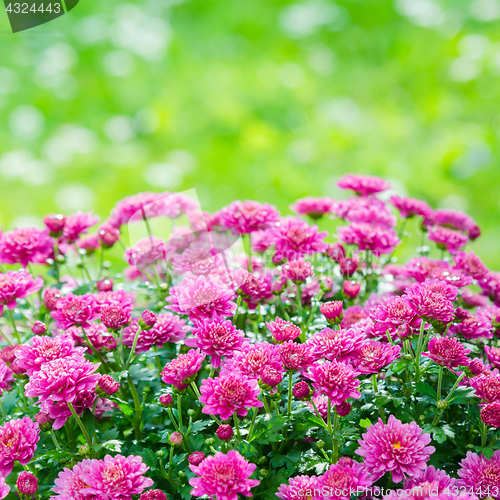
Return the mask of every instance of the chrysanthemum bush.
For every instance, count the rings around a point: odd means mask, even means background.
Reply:
[[[383,496],[387,498],[500,498],[500,452],[496,446],[500,425],[500,274],[488,270],[471,248],[481,232],[472,218],[461,212],[431,209],[424,201],[392,195],[385,179],[350,174],[339,181],[346,199],[303,198],[290,207],[294,215],[282,215],[270,204],[239,200],[210,215],[185,194],[143,193],[120,201],[103,223],[91,213],[53,214],[42,219],[47,229],[23,228],[3,233],[0,239],[0,295],[2,348],[0,352],[0,498],[76,500],[159,500],[198,497],[222,500],[243,498],[320,499]],[[413,232],[422,242],[408,263],[397,262],[398,248]],[[319,230],[314,222],[322,217],[338,221],[335,235]],[[109,257],[122,255],[125,263],[113,273]]]

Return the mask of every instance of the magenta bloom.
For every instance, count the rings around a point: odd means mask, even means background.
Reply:
[[[470,380],[470,385],[475,389],[477,397],[483,399],[488,402],[500,401],[500,376],[493,374],[489,374],[491,375],[477,376]],[[495,371],[492,373],[496,373],[496,369]]]
[[[400,240],[393,228],[367,223],[359,223],[355,222],[348,226],[341,226],[337,228],[339,236],[339,241],[349,244],[357,245],[359,250],[369,250],[376,255],[386,254],[390,254],[400,242]]]
[[[348,398],[359,399],[361,395],[357,389],[361,382],[355,377],[359,374],[349,365],[338,361],[326,361],[322,364],[315,364],[310,367],[310,374],[306,376],[311,379],[315,392],[315,396],[324,394],[331,399],[333,405],[339,405]]]
[[[483,498],[487,497],[498,496],[494,493],[500,489],[500,450],[496,450],[489,461],[484,455],[479,455],[469,451],[466,456],[460,463],[461,468],[457,472],[460,477],[456,484],[459,489],[463,487],[467,490],[471,489]]]
[[[288,484],[281,484],[278,489],[276,496],[284,500],[311,500],[314,495],[314,491],[319,489],[316,477],[312,477],[304,475],[298,476],[289,479]]]
[[[293,260],[301,257],[307,254],[312,254],[324,252],[328,248],[328,244],[324,243],[323,240],[329,234],[326,232],[319,232],[318,227],[314,225],[310,226],[304,221],[296,217],[282,217],[276,225],[270,232],[270,240],[275,246],[275,251],[289,260]]]
[[[500,368],[500,348],[494,347],[490,347],[486,345],[485,344],[484,348],[488,361],[492,366],[496,368]]]
[[[99,217],[89,212],[83,212],[79,211],[67,217],[64,225],[62,239],[67,242],[74,242],[91,227],[95,225],[100,219]]]
[[[299,215],[305,215],[310,217],[313,219],[319,219],[324,215],[332,212],[334,204],[334,200],[330,198],[326,197],[320,198],[308,197],[297,200],[293,205],[289,206],[292,211]]]
[[[146,266],[152,265],[158,262],[165,260],[166,256],[165,243],[159,238],[153,236],[150,238],[141,238],[136,244],[129,248],[127,248],[124,254],[124,259],[129,265],[137,267],[141,269]]]
[[[260,303],[268,301],[272,299],[273,295],[271,287],[273,278],[271,273],[265,273],[261,274],[257,273],[250,273],[242,269],[242,274],[238,277],[243,279],[239,286],[238,293],[242,296],[251,309],[253,309]]]
[[[154,490],[149,490],[146,492],[142,493],[140,498],[138,499],[141,500],[167,500],[167,498],[165,494],[160,490],[156,489]]]
[[[420,328],[421,320],[416,314],[413,308],[409,306],[403,297],[396,296],[391,298],[386,302],[380,305],[372,312],[371,317],[374,323],[374,330],[381,335],[385,335],[387,331],[392,335],[402,326],[407,326],[413,330]]]
[[[41,412],[49,415],[50,418],[54,420],[52,427],[55,431],[56,430],[64,426],[66,422],[72,415],[71,411],[66,401],[59,401],[54,403],[50,400],[42,401],[40,408]],[[95,390],[82,390],[77,393],[76,396],[71,403],[73,406],[75,411],[78,415],[82,415],[86,409],[91,408],[97,396]]]
[[[285,369],[291,371],[302,370],[308,367],[314,360],[314,358],[312,354],[310,345],[306,344],[300,344],[292,340],[279,344],[278,349],[279,354]]]
[[[311,263],[303,260],[304,259],[298,259],[287,262],[283,267],[282,272],[283,277],[292,281],[297,282],[305,282],[307,278],[312,276],[314,272]]]
[[[453,334],[461,336],[468,340],[482,337],[487,338],[493,338],[493,327],[490,321],[483,315],[478,314],[473,316],[468,317],[459,323],[454,323],[450,325],[449,332]]]
[[[415,313],[423,319],[432,322],[450,323],[454,317],[454,307],[452,301],[441,293],[433,291],[427,286],[417,283],[406,289],[407,304],[412,308]]]
[[[276,320],[270,322],[266,322],[267,327],[272,334],[275,341],[279,343],[280,342],[285,342],[290,340],[294,340],[299,337],[301,333],[301,329],[290,322],[284,320],[277,316]]]
[[[460,269],[454,268],[446,261],[430,259],[426,257],[412,258],[405,266],[405,271],[408,277],[413,277],[417,282],[422,282],[429,278],[432,279],[437,279],[452,284],[457,287],[463,287],[471,284],[473,280]]]
[[[335,500],[350,500],[352,491],[356,492],[359,487],[360,489],[371,487],[372,481],[364,465],[353,460],[346,460],[344,464],[340,462],[332,465],[324,474],[318,478],[317,487],[322,491],[324,489],[335,492]]]
[[[96,467],[99,462],[98,460],[83,460],[75,465],[71,470],[67,468],[60,472],[57,479],[55,481],[55,487],[51,490],[58,494],[54,498],[54,500],[68,500],[72,499],[79,500],[96,500],[99,498],[94,494],[88,494],[87,496],[92,471]]]
[[[33,422],[28,416],[21,419],[7,421],[0,429],[0,477],[5,477],[13,470],[15,460],[23,465],[27,464],[33,457],[37,447],[36,444],[39,440],[39,434],[40,430],[38,424]]]
[[[249,478],[256,468],[256,465],[247,461],[238,451],[230,450],[226,455],[221,452],[217,452],[214,456],[208,456],[199,466],[189,465],[190,469],[198,476],[189,480],[189,484],[194,487],[190,494],[197,497],[206,495],[217,500],[238,500],[238,494],[247,497],[252,497],[250,489],[260,484],[260,481]]]
[[[239,372],[234,371],[221,373],[220,377],[204,379],[200,389],[201,395],[199,399],[204,406],[202,412],[206,414],[219,415],[222,420],[230,418],[235,412],[240,416],[246,416],[250,407],[262,407],[263,403],[257,398],[261,391],[257,379],[252,379]]]
[[[22,471],[19,475],[16,482],[16,487],[21,498],[25,497],[30,498],[35,494],[38,489],[38,480],[34,475],[26,471]]]
[[[9,390],[11,389],[11,386],[14,379],[14,373],[4,361],[0,359],[0,390],[6,389]]]
[[[481,280],[485,278],[488,274],[488,270],[486,266],[479,257],[472,252],[468,253],[462,252],[457,252],[453,257],[456,267],[463,271],[466,274],[477,280]]]
[[[436,243],[438,247],[444,249],[453,254],[466,245],[469,240],[467,236],[459,232],[449,228],[440,226],[428,227],[428,238]]]
[[[39,291],[43,286],[44,282],[42,278],[33,279],[31,274],[23,270],[17,271],[10,271],[0,274],[0,314],[2,314],[4,306],[6,306],[12,310],[17,306],[17,299],[25,298],[32,293]]]
[[[399,345],[393,346],[391,344],[375,341],[371,341],[364,344],[357,350],[354,365],[359,372],[369,374],[377,373],[382,369],[388,366],[396,359],[401,356],[400,351],[401,349]]]
[[[229,316],[233,315],[236,309],[236,303],[231,300],[234,298],[234,292],[220,281],[215,278],[209,279],[204,276],[192,277],[188,276],[180,283],[170,289],[170,295],[166,300],[171,303],[170,309],[176,312],[189,315],[191,319],[210,317],[214,313],[223,316]]]
[[[108,305],[104,305],[101,309],[100,314],[100,318],[103,325],[110,330],[114,331],[118,331],[123,327],[129,324],[131,320],[131,311],[129,308],[125,308],[120,304],[112,304]]]
[[[331,324],[338,324],[342,321],[343,315],[343,305],[342,301],[330,301],[332,302],[327,302],[321,305],[320,310],[323,315],[327,321]]]
[[[312,353],[316,359],[324,358],[330,360],[342,359],[346,360],[350,358],[353,353],[362,346],[366,337],[363,331],[357,328],[351,328],[338,330],[334,330],[326,328],[316,333],[306,342],[311,346]]]
[[[92,294],[76,295],[69,293],[64,297],[59,299],[56,305],[56,310],[51,312],[51,316],[56,320],[57,327],[64,330],[74,326],[78,326],[86,328],[91,326],[90,322],[98,318],[100,314],[100,306],[96,299]]]
[[[387,472],[391,472],[394,483],[400,482],[405,476],[416,477],[420,475],[425,468],[430,456],[436,449],[432,446],[427,446],[431,441],[430,434],[422,434],[422,429],[414,422],[404,424],[392,415],[389,416],[388,424],[384,424],[381,419],[370,427],[358,442],[360,446],[355,453],[363,457],[365,466],[371,474],[372,480],[376,481]]]
[[[406,477],[404,480],[404,488],[409,489],[419,487],[423,490],[426,488],[437,491],[440,494],[444,492],[447,488],[455,487],[456,479],[447,475],[445,471],[440,470],[431,465],[432,466],[427,467],[423,473],[417,477]]]
[[[495,402],[489,403],[483,406],[480,413],[481,421],[490,427],[499,428],[500,426],[500,402],[496,401]]]
[[[230,320],[215,315],[214,317],[195,321],[194,327],[192,331],[194,338],[185,340],[185,344],[189,346],[199,348],[204,354],[212,356],[211,361],[212,366],[219,368],[222,356],[231,357],[235,351],[239,350],[245,339],[245,335],[243,331],[237,329]]]
[[[40,369],[32,374],[28,383],[25,388],[26,396],[31,397],[39,396],[42,402],[46,401],[55,402],[59,401],[68,402],[73,402],[79,392],[87,390],[94,390],[101,375],[95,372],[99,366],[88,361],[81,357],[66,357],[52,360],[43,364]]]
[[[161,376],[164,383],[171,384],[180,391],[184,391],[188,386],[190,382],[194,380],[201,367],[201,365],[206,356],[197,349],[188,351],[186,354],[180,354],[177,358],[166,364],[162,372]]]
[[[391,186],[384,180],[378,177],[365,175],[347,174],[342,177],[337,184],[341,189],[354,191],[357,195],[366,196],[381,192],[390,189]]]
[[[75,347],[74,342],[70,337],[64,336],[59,336],[54,338],[46,336],[36,336],[31,339],[31,345],[21,345],[19,349],[15,352],[16,359],[19,366],[30,376],[35,372],[40,370],[42,364],[53,360],[67,357],[82,358],[85,352],[85,348],[81,347]]]
[[[428,352],[422,354],[422,355],[430,358],[436,363],[450,369],[460,366],[469,366],[470,360],[467,356],[471,351],[466,349],[456,338],[440,337],[442,338],[433,337],[428,344]]]
[[[221,226],[231,228],[242,234],[248,234],[258,230],[267,228],[275,224],[279,217],[279,213],[275,207],[266,203],[262,204],[255,201],[248,200],[243,202],[239,201],[235,201],[228,206],[222,208],[219,212],[219,220]]]
[[[223,368],[227,371],[238,370],[251,378],[258,379],[261,377],[264,367],[269,366],[280,372],[283,372],[283,366],[276,346],[267,342],[257,342],[253,344],[245,342],[242,346],[240,351],[235,353],[232,359],[227,360]]]
[[[431,214],[432,210],[428,204],[425,201],[413,198],[408,198],[396,196],[392,196],[389,201],[399,210],[401,217],[406,218],[412,217],[416,215],[425,217]]]
[[[45,264],[47,259],[53,255],[54,240],[48,235],[48,230],[42,231],[31,227],[14,229],[10,232],[4,233],[0,239],[0,264],[13,264],[17,263],[26,268],[28,263]]]
[[[471,232],[476,233],[477,231],[477,225],[471,217],[464,212],[446,209],[441,209],[432,213],[428,221],[424,221],[428,225],[432,225],[436,224],[442,226],[450,228],[467,233]]]

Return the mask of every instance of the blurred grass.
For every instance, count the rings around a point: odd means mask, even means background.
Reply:
[[[499,146],[500,118],[497,104],[500,93],[500,0],[373,0],[225,1],[214,0],[121,2],[81,0],[75,10],[51,23],[17,34],[10,33],[6,12],[0,14],[0,190],[0,222],[5,228],[30,223],[49,212],[92,208],[104,218],[118,199],[143,190],[183,190],[195,188],[204,209],[214,210],[235,199],[251,198],[276,204],[284,213],[295,198],[308,195],[341,196],[334,183],[346,171],[388,176],[397,191],[428,200],[434,206],[465,209],[480,223],[484,234],[473,246],[489,265],[499,268]]]

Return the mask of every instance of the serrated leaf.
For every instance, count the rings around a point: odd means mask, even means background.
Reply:
[[[118,440],[109,440],[102,443],[101,444],[102,447],[115,452],[121,452],[123,444],[123,442]]]
[[[108,430],[103,433],[102,434],[101,438],[105,441],[113,440],[118,438],[119,434],[118,430],[115,428],[113,428]]]
[[[420,381],[415,384],[415,389],[418,393],[423,394],[429,396],[435,400],[437,399],[437,394],[435,390],[427,383]]]
[[[1,398],[4,406],[5,414],[9,415],[19,399],[17,394],[14,390],[9,392],[4,392],[4,393]]]
[[[308,421],[316,424],[323,428],[327,429],[327,424],[325,423],[323,419],[321,419],[315,415],[311,415],[309,416],[308,417]]]
[[[451,404],[467,404],[471,402],[476,396],[475,390],[471,387],[461,386],[456,389],[451,397],[448,402]]]
[[[191,434],[196,434],[201,432],[206,429],[206,428],[212,424],[212,420],[196,420],[192,425],[189,432]]]

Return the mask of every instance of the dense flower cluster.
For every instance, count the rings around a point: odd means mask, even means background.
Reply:
[[[500,421],[500,274],[490,270],[469,246],[482,233],[474,220],[462,211],[434,210],[424,201],[397,195],[383,178],[347,174],[337,184],[347,195],[342,199],[305,197],[290,206],[295,215],[281,215],[274,206],[254,201],[236,201],[214,213],[202,212],[197,202],[177,193],[140,193],[119,202],[103,222],[93,213],[51,214],[43,219],[46,229],[25,228],[4,232],[0,237],[0,498],[51,500],[161,500],[197,497],[230,500],[256,495],[258,499],[311,500],[365,498],[424,500],[435,496],[440,500],[500,498],[500,452],[496,450]],[[416,255],[405,263],[396,258],[410,231],[422,239]],[[339,223],[331,236],[327,218]],[[387,486],[404,489],[404,494],[387,490]],[[157,228],[172,227],[168,237]]]

